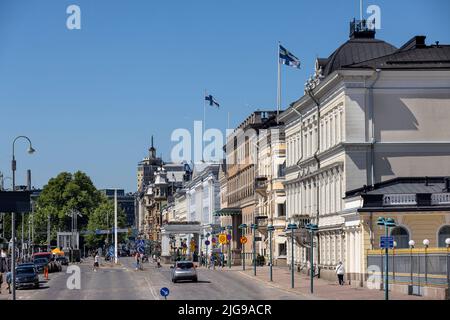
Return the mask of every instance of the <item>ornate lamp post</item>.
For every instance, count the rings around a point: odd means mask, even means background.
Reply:
[[[256,276],[256,237],[256,230],[258,229],[258,225],[257,224],[253,224],[252,223],[251,228],[253,232],[253,262],[254,272],[254,276]]]
[[[389,300],[389,274],[388,276],[389,268],[389,250],[388,245],[386,245],[385,252],[385,300]],[[385,228],[385,236],[388,237],[389,235],[389,228],[392,228],[396,226],[394,219],[390,218],[379,217],[377,221],[377,225],[386,227]]]
[[[273,233],[275,229],[273,225],[269,225],[267,228],[269,235],[269,265],[270,269],[269,270],[270,280],[272,283],[273,279],[273,254],[272,241]]]
[[[294,288],[294,231],[298,229],[298,226],[295,224],[289,224],[287,228],[288,232],[289,230],[291,234],[291,288]]]
[[[311,241],[310,246],[311,246],[310,251],[310,256],[311,264],[310,262],[311,267],[310,274],[310,289],[312,295],[314,291],[314,282],[313,284],[315,274],[314,273],[314,260],[313,256],[314,252],[314,232],[318,231],[319,227],[315,224],[310,223],[306,225],[306,229],[310,232],[310,237]]]

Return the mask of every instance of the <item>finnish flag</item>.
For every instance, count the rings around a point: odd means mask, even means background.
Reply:
[[[285,65],[286,65],[300,69],[301,65],[301,63],[299,59],[285,48],[283,46],[279,45],[279,58],[281,63]]]
[[[206,97],[205,95],[205,100],[208,101],[210,106],[216,106],[218,109],[220,106],[220,105],[215,99],[212,95],[207,95]]]

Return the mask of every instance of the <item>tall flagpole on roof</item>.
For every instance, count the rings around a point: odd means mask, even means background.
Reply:
[[[207,95],[207,91],[205,88],[204,103],[204,109],[203,126],[202,143],[202,162],[204,162],[204,154],[205,144],[204,137],[206,130],[206,109],[207,103],[206,99]]]
[[[278,71],[277,88],[277,125],[278,123],[278,117],[280,112],[281,104],[281,70],[280,51],[280,45],[281,45],[280,41],[278,41],[277,60]]]
[[[363,0],[360,0],[360,21],[364,20],[363,19]]]

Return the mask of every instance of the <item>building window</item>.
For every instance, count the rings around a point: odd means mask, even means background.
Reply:
[[[394,240],[397,244],[397,249],[405,249],[409,248],[409,234],[407,230],[405,228],[401,227],[397,227],[392,230],[391,235],[394,239]]]
[[[438,239],[438,246],[441,247],[446,247],[446,245],[445,240],[449,238],[450,238],[450,226],[448,225],[446,226],[444,226],[440,229]]]
[[[286,243],[283,243],[278,245],[278,250],[279,256],[286,256],[287,254],[287,250]]]
[[[286,215],[285,204],[280,204],[276,205],[278,206],[278,217],[285,217]]]

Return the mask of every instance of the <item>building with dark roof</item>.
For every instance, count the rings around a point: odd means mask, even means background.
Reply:
[[[384,227],[378,226],[378,219],[393,219],[395,226],[387,230],[389,236],[393,238],[393,249],[390,253],[389,260],[391,270],[389,276],[392,290],[407,293],[409,284],[411,294],[413,289],[418,294],[429,296],[435,298],[445,298],[448,287],[446,275],[448,271],[446,261],[450,239],[450,177],[401,177],[346,192],[344,209],[341,216],[345,219],[345,229],[348,234],[354,233],[356,228],[361,235],[360,247],[353,251],[361,262],[361,270],[347,275],[351,279],[363,283],[367,281],[369,265],[384,269],[380,259],[381,237],[386,236]],[[428,271],[424,265],[430,266]],[[414,262],[412,255],[414,249]],[[423,266],[418,268],[419,263]]]
[[[356,252],[362,248],[365,240],[361,232],[362,226],[358,220],[351,221],[344,218],[345,208],[343,199],[348,191],[357,189],[364,185],[372,186],[400,177],[450,176],[450,83],[450,50],[448,45],[438,43],[428,44],[424,35],[415,36],[404,44],[397,46],[376,38],[376,31],[369,28],[371,24],[366,21],[351,21],[350,26],[350,37],[327,58],[317,58],[313,76],[305,84],[304,95],[290,105],[277,119],[285,124],[286,144],[286,177],[285,181],[287,221],[301,225],[311,222],[319,225],[313,262],[321,268],[321,277],[335,280],[334,268],[339,261],[344,261],[346,269],[354,281],[363,273],[364,262]],[[301,269],[310,263],[307,232],[299,232],[295,244],[295,260]]]

